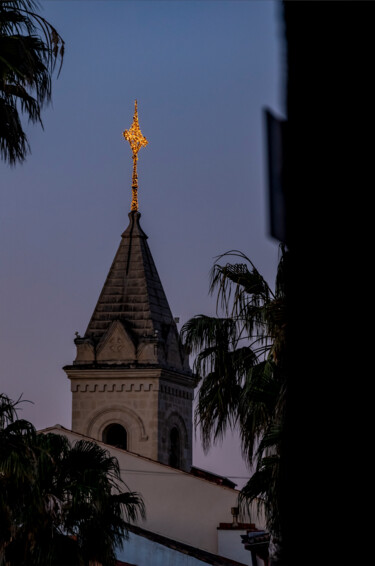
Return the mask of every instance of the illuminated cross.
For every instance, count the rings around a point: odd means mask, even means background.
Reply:
[[[138,153],[141,147],[145,147],[148,143],[147,139],[142,135],[139,125],[138,119],[137,100],[135,102],[135,110],[133,118],[133,122],[129,130],[125,130],[123,133],[124,138],[129,141],[133,155],[132,154],[133,163],[132,186],[132,196],[131,211],[138,211],[138,198],[137,194],[138,184],[137,167]]]

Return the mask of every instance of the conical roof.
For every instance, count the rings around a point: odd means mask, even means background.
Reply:
[[[142,344],[153,343],[158,346],[156,358],[147,363],[154,363],[182,371],[188,370],[188,363],[180,342],[176,326],[153,259],[147,241],[148,237],[140,226],[141,213],[132,210],[129,214],[129,225],[122,235],[121,241],[83,339],[92,343],[95,349],[99,349],[114,327],[114,323],[120,323],[127,336],[127,340],[132,342],[136,351],[141,349]]]

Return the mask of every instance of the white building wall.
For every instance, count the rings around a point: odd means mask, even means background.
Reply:
[[[246,535],[246,530],[235,529],[231,530],[225,529],[218,529],[218,554],[221,556],[226,557],[251,566],[257,566],[252,564],[251,553],[246,549],[242,543],[241,535]]]
[[[139,522],[139,526],[155,533],[189,545],[219,555],[217,528],[220,522],[227,523],[232,522],[231,508],[237,506],[238,491],[233,489],[215,484],[181,471],[126,451],[97,442],[108,450],[118,459],[123,479],[131,491],[139,492],[142,496],[145,504],[147,516],[146,521]],[[62,427],[56,426],[42,431],[64,434],[73,442],[85,437]],[[233,552],[229,550],[229,541],[226,557],[235,559]],[[235,547],[243,547],[239,536],[235,543]],[[248,557],[245,563],[249,564]]]

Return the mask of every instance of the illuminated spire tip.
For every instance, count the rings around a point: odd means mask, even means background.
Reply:
[[[138,117],[137,100],[135,100],[135,108],[132,125],[129,129],[124,131],[123,134],[124,137],[130,144],[132,152],[133,165],[132,182],[132,196],[131,211],[138,211],[138,197],[137,193],[138,187],[137,164],[138,158],[138,153],[141,147],[145,147],[148,143],[148,141],[142,134],[139,126]]]

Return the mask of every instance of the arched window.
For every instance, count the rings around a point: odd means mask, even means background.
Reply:
[[[110,445],[123,449],[127,450],[127,434],[126,430],[122,425],[115,423],[109,425],[104,429],[102,437],[103,442]]]
[[[178,468],[180,467],[180,436],[179,431],[177,427],[173,427],[170,432],[169,445],[169,464],[171,467]]]

